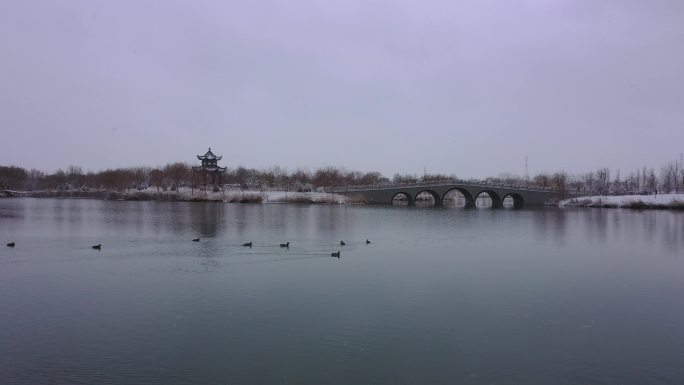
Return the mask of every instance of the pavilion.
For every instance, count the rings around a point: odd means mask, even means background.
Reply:
[[[211,179],[211,185],[221,184],[221,175],[226,172],[227,168],[218,166],[217,162],[221,160],[222,156],[217,156],[211,151],[210,147],[207,152],[203,156],[197,155],[197,158],[202,162],[201,166],[194,166],[192,170],[201,172],[205,174],[205,185]]]

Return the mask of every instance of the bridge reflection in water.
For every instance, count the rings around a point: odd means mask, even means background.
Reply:
[[[336,193],[349,197],[353,200],[373,204],[401,204],[410,206],[419,205],[450,206],[503,208],[501,207],[521,208],[526,205],[540,205],[571,196],[549,189],[515,186],[493,185],[447,181],[434,182],[399,185],[377,186],[352,186],[341,188],[327,188],[326,192]]]

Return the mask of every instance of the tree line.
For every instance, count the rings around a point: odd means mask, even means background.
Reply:
[[[131,189],[141,190],[151,188],[161,191],[177,191],[180,187],[199,188],[206,187],[208,179],[204,172],[196,170],[189,164],[181,162],[174,162],[161,167],[137,167],[110,169],[97,172],[84,172],[81,167],[71,166],[64,170],[60,169],[51,174],[33,169],[29,170],[16,166],[0,166],[0,188],[6,190],[24,190],[28,191],[47,190],[102,189],[121,191]],[[264,171],[240,166],[229,170],[221,176],[222,187],[256,190],[311,191],[318,187],[331,186],[367,185],[390,184],[390,180],[384,177],[378,172],[370,172],[350,171],[333,167],[320,168],[313,171],[300,169],[290,172],[276,165]]]
[[[352,171],[334,167],[323,167],[312,171],[299,168],[290,172],[277,166],[262,170],[240,166],[229,170],[222,175],[222,187],[251,190],[313,191],[321,187],[342,187],[349,186],[405,184],[445,180],[522,187],[546,188],[563,192],[570,190],[590,194],[634,194],[678,192],[684,190],[684,165],[681,158],[663,165],[657,174],[655,168],[645,166],[625,175],[618,169],[613,172],[605,167],[582,174],[570,175],[562,171],[550,173],[543,172],[531,177],[503,173],[496,177],[463,180],[452,174],[396,174],[390,179],[377,172]],[[80,166],[71,166],[64,170],[60,169],[51,174],[33,169],[29,170],[16,166],[0,166],[0,189],[33,191],[42,190],[104,189],[118,191],[153,188],[157,191],[176,191],[180,188],[208,188],[205,173],[196,170],[188,163],[176,162],[160,167],[137,167],[110,169],[96,172],[84,172]],[[210,186],[215,189],[220,187]]]

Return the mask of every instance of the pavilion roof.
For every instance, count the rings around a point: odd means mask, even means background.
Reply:
[[[209,173],[221,173],[226,172],[227,168],[228,167],[209,166],[203,167],[205,166],[194,166],[193,168],[194,170],[203,171]]]
[[[221,160],[222,156],[216,156],[211,150],[211,148],[209,148],[207,152],[202,156],[198,155],[197,158],[200,160],[205,160],[212,159]]]

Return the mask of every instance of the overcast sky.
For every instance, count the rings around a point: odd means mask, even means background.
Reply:
[[[56,1],[6,0],[0,3],[0,163],[51,171],[77,164],[88,170],[134,166],[153,166],[175,161],[193,162],[211,146],[227,166],[306,168],[333,166],[385,173],[446,173],[464,177],[480,177],[507,172],[522,174],[527,153],[530,173],[563,169],[573,174],[604,166],[627,173],[643,165],[657,166],[679,157],[684,148],[684,0],[570,0],[374,1],[370,0],[218,1]]]

